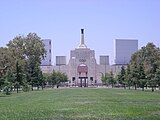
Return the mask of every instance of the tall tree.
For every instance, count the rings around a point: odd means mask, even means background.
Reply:
[[[113,88],[113,87],[116,82],[114,78],[113,72],[111,71],[108,77],[108,83],[111,84],[112,88]]]
[[[34,56],[30,57],[27,61],[27,67],[26,71],[27,69],[26,76],[28,78],[26,78],[28,82],[32,87],[32,91],[33,89],[33,87],[37,87],[39,90],[39,86],[40,84],[39,83],[41,79],[41,75],[40,77],[41,71],[39,65],[40,64],[36,62]]]
[[[131,73],[131,79],[132,83],[135,87],[135,90],[137,90],[137,86],[139,83],[138,75],[139,77],[138,69],[136,64],[134,64],[133,66],[132,64]]]
[[[9,70],[11,66],[10,62],[11,64],[12,58],[10,57],[10,53],[8,49],[6,48],[0,47],[0,88],[1,90],[5,81],[5,77],[7,74],[8,68]]]
[[[107,85],[108,81],[108,78],[109,74],[107,73],[103,74],[105,73],[100,73],[102,74],[101,79],[103,85]]]
[[[131,74],[130,65],[128,65],[126,71],[125,79],[127,86],[128,84],[129,90],[131,86],[132,85],[132,81],[131,78],[132,78]]]
[[[24,36],[16,36],[12,41],[11,39],[7,45],[8,49],[10,53],[10,57],[13,59],[10,61],[10,64],[12,71],[16,71],[16,66],[17,62],[16,64],[17,60],[18,60],[19,63],[17,63],[21,66],[22,71],[26,70],[25,69],[26,57],[25,53],[24,53],[26,48],[25,45]]]
[[[34,85],[38,86],[41,85],[42,82],[39,82],[43,80],[39,77],[42,76],[42,73],[39,67],[39,66],[41,63],[41,61],[44,57],[46,53],[44,46],[40,37],[38,37],[36,33],[29,33],[26,37],[24,36],[17,36],[7,44],[8,48],[11,53],[11,55],[13,59],[13,61],[11,61],[12,65],[12,69],[17,73],[17,63],[14,61],[18,61],[18,66],[22,67],[21,68],[21,72],[24,73],[20,75],[26,74],[25,75],[27,80],[32,86]],[[22,81],[26,81],[25,79]],[[18,84],[19,84],[18,80],[17,83]],[[25,82],[21,82],[23,83]]]
[[[158,48],[152,43],[148,43],[145,48],[146,52],[146,56],[147,56],[144,62],[145,71],[146,77],[148,81],[148,85],[152,88],[152,91],[154,91],[154,86],[155,88],[156,83],[155,79],[154,79],[156,71],[158,67],[158,60],[160,60],[160,56],[157,55],[159,55],[158,50]]]
[[[144,86],[145,86],[147,82],[145,76],[144,68],[143,64],[140,64],[139,67],[138,71],[139,75],[138,73],[139,84],[143,91],[144,91]]]
[[[147,86],[152,87],[152,91],[154,91],[154,87],[156,86],[155,74],[157,69],[160,65],[160,52],[159,48],[158,48],[152,43],[148,43],[147,45],[143,47],[135,53],[132,55],[130,63],[132,76],[132,79],[135,79],[133,80],[138,82],[134,82],[135,84],[136,86],[136,84],[142,87],[142,90],[144,90],[144,85],[149,85]]]
[[[68,81],[68,78],[66,74],[64,73],[52,71],[54,72],[52,74],[48,76],[47,80],[52,86],[53,89],[54,85],[57,85],[57,89],[58,88],[60,84]]]
[[[13,84],[14,82],[14,78],[15,80],[14,76],[10,71],[9,69],[6,74],[3,78],[4,79],[3,90],[5,93],[5,94],[9,95],[13,88],[11,87],[15,84]]]
[[[24,79],[23,74],[21,68],[21,67],[18,62],[17,60],[16,62],[16,66],[15,79],[15,86],[17,90],[17,92],[18,94],[18,90],[21,85],[23,85],[23,77]]]
[[[126,88],[125,77],[125,69],[123,65],[121,68],[121,70],[119,76],[118,80],[119,78],[118,82],[119,80],[119,83],[123,85],[124,88]]]
[[[160,91],[160,69],[159,67],[156,71],[154,80],[155,80],[157,85],[158,85]]]
[[[25,52],[26,56],[28,59],[32,57],[33,60],[33,56],[35,61],[40,64],[42,59],[44,59],[45,55],[46,55],[46,51],[45,50],[44,45],[40,37],[38,37],[36,33],[29,33],[25,39],[24,38],[25,42],[25,49],[26,47]]]

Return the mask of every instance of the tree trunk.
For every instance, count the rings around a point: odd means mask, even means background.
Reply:
[[[152,85],[152,92],[154,92],[154,87]]]
[[[17,94],[18,92],[18,85],[17,87]]]
[[[147,86],[146,84],[146,88],[147,90]]]
[[[137,90],[137,85],[135,83],[135,90]]]
[[[144,91],[144,86],[142,86],[142,91]]]
[[[129,91],[130,89],[130,83],[129,85]]]
[[[33,90],[33,83],[32,85],[32,92]]]
[[[39,89],[39,84],[37,87],[38,91]]]
[[[44,86],[42,83],[42,91]]]
[[[9,89],[7,87],[7,90],[6,94],[9,95]]]

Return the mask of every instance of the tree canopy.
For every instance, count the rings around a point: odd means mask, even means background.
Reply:
[[[125,79],[125,80],[128,86],[134,85],[136,90],[138,86],[139,87],[141,87],[143,91],[145,86],[147,87],[145,88],[149,87],[153,88],[152,89],[153,92],[158,85],[160,87],[159,81],[160,82],[159,76],[160,72],[159,73],[160,65],[160,49],[157,47],[152,43],[148,43],[148,44],[140,49],[135,53],[132,56],[129,64],[126,70]],[[121,76],[125,75],[122,68],[120,75]],[[119,80],[121,80],[120,78]]]
[[[29,85],[33,86],[32,87],[36,86],[38,87],[43,85],[43,77],[42,72],[40,68],[41,60],[45,58],[46,53],[43,42],[42,41],[40,37],[35,33],[30,33],[26,36],[16,36],[12,41],[11,39],[5,48],[1,47],[0,50],[0,87],[1,89],[5,88],[7,91],[8,93],[9,87],[5,87],[8,86],[15,86],[13,87],[17,89],[17,93],[20,86],[25,87]]]

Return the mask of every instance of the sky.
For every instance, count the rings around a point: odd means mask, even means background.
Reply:
[[[99,55],[109,55],[110,59],[110,64],[114,63],[114,39],[137,39],[139,48],[146,45],[148,42],[152,42],[159,47],[160,43],[160,0],[0,0],[0,47],[5,47],[8,42],[18,35],[26,35],[31,32],[35,32],[40,37],[43,39],[52,39],[52,63],[55,64],[55,56],[67,56],[67,61],[70,56],[70,50],[73,50],[79,46],[80,40],[80,29],[85,29],[84,33],[85,35],[85,43],[87,47],[95,51],[97,62],[99,61]]]

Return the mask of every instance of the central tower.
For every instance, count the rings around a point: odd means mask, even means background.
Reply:
[[[96,73],[96,63],[95,54],[94,50],[90,50],[85,44],[84,37],[84,29],[81,29],[80,36],[81,36],[80,41],[80,45],[75,50],[71,50],[70,54],[69,67],[69,79],[71,80],[70,83],[72,85],[82,87],[86,87],[91,86],[91,85],[96,83],[97,82]]]
[[[80,44],[78,48],[87,48],[87,47],[84,42],[84,29],[81,29],[81,35]]]

